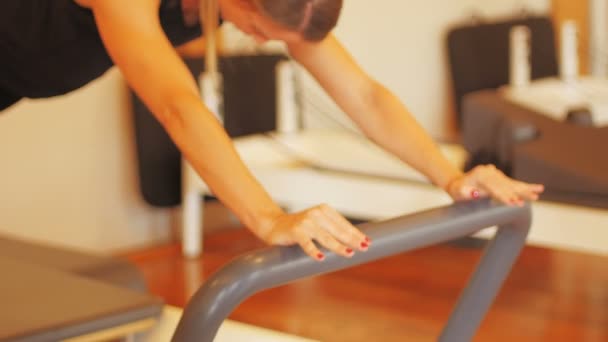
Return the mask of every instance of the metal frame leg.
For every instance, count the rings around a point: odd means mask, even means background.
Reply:
[[[184,160],[182,164],[182,253],[185,257],[192,258],[196,258],[202,253],[203,223],[203,206],[200,189],[197,185],[198,176],[187,161]]]
[[[526,224],[503,226],[498,230],[494,238],[488,246],[467,286],[462,293],[457,304],[450,317],[439,339],[440,342],[448,342],[471,341],[479,327],[521,251],[525,243],[529,228],[529,223]]]

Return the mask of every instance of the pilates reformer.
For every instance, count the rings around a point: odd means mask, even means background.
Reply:
[[[470,156],[467,168],[482,164],[493,163],[511,177],[527,182],[545,184],[545,191],[540,199],[559,203],[603,209],[608,208],[608,164],[604,158],[598,158],[602,147],[608,143],[608,120],[608,80],[597,77],[579,77],[576,35],[576,30],[570,22],[563,25],[561,37],[560,59],[558,64],[553,25],[548,17],[532,17],[489,23],[461,26],[449,31],[448,42],[456,103],[459,110],[463,144]]]

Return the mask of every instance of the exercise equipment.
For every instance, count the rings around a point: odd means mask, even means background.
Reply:
[[[0,272],[4,275],[0,284],[0,341],[22,342],[55,341],[71,339],[83,341],[108,340],[125,337],[150,328],[156,324],[163,305],[161,300],[146,293],[145,280],[134,266],[117,258],[98,256],[62,248],[50,247],[8,238],[0,237]]]
[[[531,220],[530,207],[509,207],[495,204],[487,200],[456,204],[377,223],[364,224],[359,227],[373,240],[373,247],[364,253],[357,253],[351,260],[330,253],[324,262],[318,262],[305,255],[299,247],[272,247],[246,254],[236,259],[215,273],[194,296],[188,305],[172,339],[176,342],[200,341],[204,342],[213,341],[218,328],[222,322],[240,302],[257,292],[303,278],[343,269],[400,253],[467,236],[487,227],[498,225],[497,233],[487,248],[468,285],[463,292],[439,340],[454,342],[471,340],[525,243]]]

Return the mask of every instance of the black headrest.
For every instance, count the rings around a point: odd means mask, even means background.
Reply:
[[[455,27],[449,31],[447,39],[448,51],[455,98],[459,121],[461,121],[461,105],[463,96],[474,91],[497,88],[509,83],[509,57],[510,31],[513,26],[524,25],[529,27],[531,32],[531,63],[532,79],[554,76],[558,74],[554,29],[551,20],[547,17],[528,17],[530,18],[517,19]]]

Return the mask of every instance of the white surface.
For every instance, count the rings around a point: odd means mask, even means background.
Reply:
[[[314,342],[312,340],[250,325],[234,321],[226,320],[222,324],[214,341],[217,342]],[[163,311],[159,324],[149,332],[136,336],[135,342],[170,342],[182,314],[182,309],[166,306]]]
[[[584,77],[576,81],[568,83],[562,81],[556,78],[549,78],[538,80],[533,82],[527,87],[518,87],[520,88],[506,87],[502,88],[504,96],[511,101],[560,121],[564,120],[569,109],[580,107],[586,107],[590,109],[593,117],[594,123],[598,126],[604,126],[608,125],[608,79],[595,78],[591,77]]]
[[[292,153],[296,156],[314,165],[326,168],[400,179],[428,182],[428,179],[393,155],[387,152],[366,138],[349,132],[333,130],[309,130],[293,134],[280,134],[274,135],[279,142],[279,149],[284,146],[283,153]],[[463,169],[466,158],[466,152],[459,145],[441,144],[440,148],[445,156],[458,168]]]
[[[531,233],[529,240],[533,244],[547,247],[551,247],[584,252],[589,252],[602,255],[608,255],[608,210],[597,209],[579,206],[574,206],[556,203],[540,202],[533,205],[533,221]]]
[[[267,137],[257,136],[236,139],[237,149],[258,179],[277,202],[293,210],[299,210],[323,203],[327,203],[344,214],[356,218],[370,220],[380,220],[448,204],[452,202],[447,194],[435,187],[419,181],[401,181],[320,171],[308,168],[283,150],[282,145]],[[583,207],[540,202],[533,204],[534,221],[529,239],[529,244],[608,255],[608,211]],[[326,146],[321,159],[330,158],[333,152],[338,160],[345,160],[342,155],[347,154],[361,159],[356,163],[359,169],[365,171],[365,166],[370,166],[370,171],[382,171],[392,175],[409,174],[406,166],[395,164],[391,159],[383,160],[383,154],[376,154],[370,146],[357,141],[339,138],[343,132],[334,135],[330,132],[309,132],[308,137],[302,138],[300,147],[314,147],[307,152],[317,151],[314,146]],[[457,160],[461,152],[453,146],[454,153],[448,154],[452,160]],[[378,170],[378,165],[384,166]]]
[[[530,234],[527,242],[532,245],[594,254],[608,256],[608,210],[540,201],[533,204],[533,221]],[[494,229],[489,229],[478,234],[476,236],[487,238],[491,237]]]
[[[132,120],[127,90],[120,74],[116,69],[89,85],[68,95],[49,99],[24,101],[0,113],[0,233],[66,246],[106,253],[118,249],[127,249],[168,241],[171,233],[171,210],[150,208],[143,200],[139,190]]]

